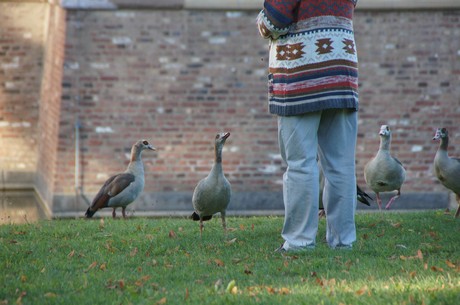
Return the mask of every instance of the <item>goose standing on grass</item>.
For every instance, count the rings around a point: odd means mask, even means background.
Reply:
[[[381,208],[381,203],[380,192],[389,192],[397,190],[397,194],[390,199],[385,208],[389,209],[392,204],[401,194],[401,187],[405,180],[406,173],[401,162],[390,154],[391,132],[388,125],[382,125],[379,132],[380,138],[380,146],[376,156],[365,165],[364,172],[364,177],[367,185],[376,195],[376,199],[380,210]]]
[[[116,218],[116,208],[121,207],[123,218],[126,217],[125,211],[126,207],[136,199],[143,190],[144,186],[144,170],[143,163],[141,159],[141,153],[145,150],[156,150],[147,140],[140,140],[133,145],[131,151],[131,158],[128,167],[125,172],[114,175],[107,180],[96,195],[91,205],[87,210],[85,214],[86,218],[91,218],[100,208],[113,207],[112,217]]]
[[[226,210],[231,198],[231,186],[223,173],[222,164],[222,150],[225,143],[230,134],[229,132],[224,133],[218,133],[215,138],[215,161],[210,173],[197,184],[193,194],[192,200],[194,211],[191,218],[196,221],[200,220],[200,237],[202,234],[203,226],[203,222],[212,218],[213,214],[220,212],[224,231],[227,232],[226,227],[226,219],[225,221]]]
[[[460,213],[460,159],[456,158],[452,158],[448,156],[448,140],[449,142],[448,132],[446,128],[438,128],[432,140],[440,140],[440,144],[435,156],[434,161],[434,165],[435,173],[440,182],[447,188],[454,192],[456,195],[456,199],[459,206],[455,214],[455,218],[459,217]]]

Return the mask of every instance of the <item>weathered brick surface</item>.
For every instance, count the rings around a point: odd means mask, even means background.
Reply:
[[[267,42],[260,38],[255,27],[256,11],[237,12],[170,10],[121,10],[117,11],[68,11],[66,21],[63,12],[54,11],[53,20],[62,20],[51,25],[49,35],[39,34],[48,39],[46,54],[41,47],[31,56],[41,67],[33,72],[27,64],[20,76],[21,80],[30,73],[35,86],[27,86],[30,96],[21,91],[17,94],[32,110],[23,108],[21,118],[29,117],[30,127],[21,127],[34,140],[32,153],[22,145],[15,154],[6,149],[25,135],[1,122],[10,120],[5,110],[15,106],[16,97],[2,93],[0,129],[3,171],[24,158],[19,154],[30,154],[30,171],[36,171],[36,161],[40,160],[38,170],[40,189],[47,189],[47,198],[55,196],[55,211],[73,210],[75,147],[75,123],[81,123],[81,184],[90,198],[111,174],[124,170],[127,164],[130,145],[139,138],[149,139],[158,149],[156,153],[145,152],[146,188],[139,205],[143,209],[161,205],[169,194],[177,194],[186,201],[198,181],[208,173],[213,159],[212,141],[216,132],[229,130],[232,134],[224,149],[224,168],[235,192],[241,194],[273,192],[279,194],[284,166],[278,153],[276,119],[267,113],[266,88]],[[363,187],[363,165],[376,153],[379,143],[378,132],[380,124],[389,124],[393,131],[393,152],[407,168],[407,181],[402,194],[447,192],[432,175],[432,162],[438,143],[431,141],[435,127],[448,127],[451,137],[450,154],[460,156],[460,39],[460,11],[450,11],[356,12],[355,25],[360,65],[360,99],[361,103],[357,152],[357,178]],[[36,101],[40,91],[42,61],[44,65],[40,112]],[[29,19],[40,20],[43,8],[30,13]],[[9,76],[4,68],[0,78],[5,85]],[[8,9],[18,14],[25,9],[9,5]],[[18,43],[14,40],[1,45],[8,47]],[[2,58],[2,63],[12,63]]]
[[[33,21],[43,19],[45,11],[43,5],[33,3],[25,5],[0,3],[0,18],[1,22],[0,31],[0,169],[3,176],[2,181],[6,184],[16,185],[22,181],[15,180],[14,176],[22,177],[24,183],[28,185],[33,182],[33,174],[36,170],[37,156],[37,128],[39,108],[39,96],[42,68],[43,47],[42,42],[44,38],[42,28]]]

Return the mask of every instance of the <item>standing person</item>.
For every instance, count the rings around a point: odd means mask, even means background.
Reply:
[[[352,19],[357,0],[265,0],[263,9],[259,14],[257,21],[260,34],[269,40],[269,112],[278,115],[278,132],[280,151],[287,168],[283,176],[283,198],[285,209],[285,216],[282,234],[284,242],[277,251],[298,251],[315,247],[318,224],[319,182],[318,156],[324,172],[325,180],[323,202],[327,218],[326,240],[330,247],[351,249],[356,237],[355,217],[356,199],[355,150],[357,134],[358,84],[357,55],[355,44]]]

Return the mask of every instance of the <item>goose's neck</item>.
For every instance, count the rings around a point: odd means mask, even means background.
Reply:
[[[442,137],[440,142],[439,149],[445,151],[447,151],[448,147],[448,143],[449,141],[448,137]]]
[[[216,145],[215,148],[215,164],[221,164],[222,162],[222,146],[220,145]]]
[[[141,150],[136,149],[136,147],[133,147],[131,151],[131,157],[130,161],[132,162],[141,161]]]
[[[390,150],[391,137],[381,137],[380,146],[379,150],[383,150],[388,151]]]

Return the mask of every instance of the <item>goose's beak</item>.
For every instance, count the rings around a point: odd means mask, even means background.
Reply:
[[[222,137],[225,139],[227,139],[230,135],[230,133],[228,132]]]
[[[154,147],[150,144],[147,146],[149,150],[157,151],[156,150],[156,148]]]

